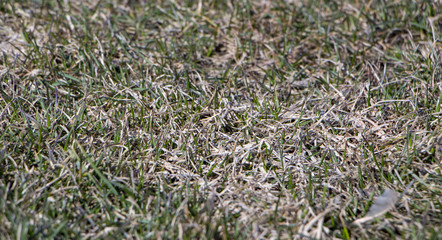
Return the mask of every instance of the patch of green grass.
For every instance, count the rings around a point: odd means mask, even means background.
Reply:
[[[332,238],[376,238],[437,239],[441,237],[441,160],[442,154],[441,103],[441,6],[437,1],[398,2],[379,0],[369,2],[259,1],[123,1],[111,0],[82,2],[36,1],[7,1],[0,2],[0,200],[0,235],[2,239],[49,238],[163,238],[167,239]],[[368,214],[378,195],[388,188],[401,193],[400,199],[389,212],[360,226],[352,222]]]

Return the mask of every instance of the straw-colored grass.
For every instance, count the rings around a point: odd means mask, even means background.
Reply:
[[[314,1],[310,0],[288,1],[137,1],[133,0],[71,1],[40,0],[30,1],[0,1],[0,233],[1,239],[267,239],[441,239],[442,151],[442,69],[442,6],[440,1]],[[367,222],[357,221],[367,214],[379,195],[388,189],[381,201],[394,195],[385,213]]]

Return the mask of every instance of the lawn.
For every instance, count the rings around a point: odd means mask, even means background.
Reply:
[[[442,239],[442,123],[442,1],[398,1],[389,0],[318,1],[308,0],[170,1],[104,0],[99,1],[25,0],[1,0],[0,5],[0,239]],[[379,207],[385,206],[381,213],[365,221],[359,221]]]

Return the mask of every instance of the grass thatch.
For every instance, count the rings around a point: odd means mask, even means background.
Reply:
[[[398,238],[411,239],[441,239],[442,151],[442,69],[442,5],[440,1],[315,1],[311,0],[277,1],[145,1],[128,0],[76,1],[46,0],[24,1],[5,0],[0,2],[0,233],[2,239],[46,239],[50,238],[137,239],[155,238],[174,239],[265,239],[269,238],[376,239]],[[387,189],[397,200],[395,207],[383,215],[361,224],[353,222],[365,216],[376,198]]]

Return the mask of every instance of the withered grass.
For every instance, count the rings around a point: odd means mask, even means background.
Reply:
[[[133,0],[71,1],[6,1],[0,1],[0,235],[2,239],[370,239],[441,239],[442,88],[442,17],[440,1],[317,1],[309,0],[287,1],[137,1]],[[375,198],[388,188],[402,194],[395,208],[377,219],[359,226],[352,223],[367,213]]]

